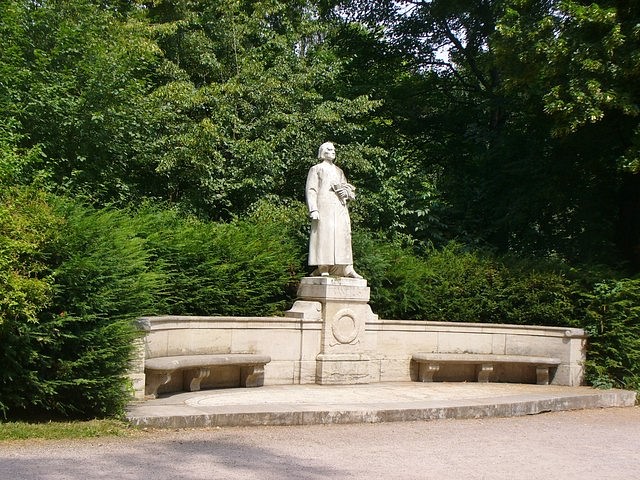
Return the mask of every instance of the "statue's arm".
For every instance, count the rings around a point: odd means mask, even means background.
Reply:
[[[310,217],[313,219],[319,219],[318,204],[317,200],[318,196],[319,181],[317,169],[313,166],[309,171],[307,179],[305,192],[306,196],[307,205],[309,210]]]

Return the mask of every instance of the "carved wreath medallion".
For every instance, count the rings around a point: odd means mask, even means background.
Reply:
[[[356,316],[350,309],[342,309],[334,315],[331,325],[332,334],[339,343],[344,344],[350,344],[356,341],[360,330],[360,326],[356,318]]]

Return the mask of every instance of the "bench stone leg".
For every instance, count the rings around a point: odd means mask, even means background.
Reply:
[[[189,369],[184,372],[183,383],[184,389],[190,391],[200,391],[200,385],[202,380],[210,375],[210,368],[197,368],[195,369]]]
[[[257,365],[253,366],[246,366],[240,368],[240,385],[244,387],[258,387],[264,385],[264,365]]]
[[[480,383],[488,383],[490,377],[493,372],[493,364],[487,363],[483,363],[485,364],[481,364],[478,374],[477,381]]]
[[[547,366],[537,366],[536,369],[537,384],[540,385],[549,385],[549,367]]]
[[[172,372],[167,373],[146,373],[145,392],[145,396],[152,398],[157,398],[157,391],[160,386],[167,384],[171,380]]]
[[[440,366],[436,363],[428,363],[430,362],[422,363],[422,361],[419,365],[418,380],[422,382],[433,382],[433,378],[435,374],[439,371]]]

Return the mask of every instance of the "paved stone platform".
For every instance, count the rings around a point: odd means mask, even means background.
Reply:
[[[367,423],[426,420],[452,418],[508,417],[556,411],[597,408],[634,406],[636,399],[635,392],[620,390],[599,390],[588,387],[574,387],[496,383],[439,383],[396,382],[359,385],[274,385],[248,389],[236,388],[177,393],[130,405],[127,416],[133,425],[160,428],[182,428],[220,426],[340,424],[345,423]]]

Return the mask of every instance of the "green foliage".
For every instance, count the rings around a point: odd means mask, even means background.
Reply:
[[[616,262],[621,256],[639,266],[640,223],[637,219],[638,123],[638,54],[640,42],[637,9],[623,3],[531,0],[485,2],[437,0],[410,5],[389,0],[379,1],[210,2],[170,1],[133,2],[80,0],[29,2],[11,0],[0,5],[2,43],[0,51],[0,114],[10,127],[0,133],[0,182],[29,183],[36,176],[46,189],[82,196],[95,205],[127,205],[145,199],[168,201],[203,218],[228,221],[247,212],[264,196],[303,200],[299,182],[314,161],[316,147],[326,139],[338,143],[339,160],[362,197],[352,213],[374,230],[385,229],[440,246],[453,239],[526,255],[558,255],[570,260]]]
[[[282,313],[289,305],[295,293],[296,281],[303,273],[301,262],[303,256],[295,234],[296,225],[286,224],[292,220],[283,220],[283,214],[275,209],[268,213],[263,206],[255,212],[253,219],[238,220],[228,223],[204,222],[193,217],[183,217],[174,211],[140,213],[136,221],[142,224],[141,235],[145,235],[147,244],[167,278],[166,293],[163,297],[165,312],[170,314],[258,316]]]
[[[385,116],[374,136],[390,154],[385,160],[390,167],[395,159],[409,158],[412,165],[398,164],[401,170],[413,172],[413,182],[401,183],[400,198],[390,197],[399,211],[410,213],[388,225],[395,230],[441,245],[454,238],[468,244],[484,244],[499,251],[538,256],[557,255],[574,262],[607,262],[612,264],[623,258],[639,266],[640,223],[638,215],[637,176],[638,130],[638,10],[627,3],[531,0],[406,2],[346,0],[327,4],[338,4],[345,27],[337,48],[358,60],[345,88],[374,94],[385,103],[376,113]],[[391,73],[380,74],[374,63],[388,66]],[[362,32],[362,24],[368,26],[369,37]],[[430,196],[421,198],[415,192],[427,192]]]
[[[111,209],[96,210],[65,199],[46,196],[33,189],[14,188],[4,192],[0,204],[0,340],[3,346],[0,356],[3,368],[0,374],[0,410],[9,415],[43,412],[53,415],[99,417],[121,414],[130,394],[126,375],[137,331],[133,323],[137,317],[150,314],[249,315],[278,315],[290,305],[295,294],[297,280],[303,275],[302,250],[306,244],[306,207],[299,203],[277,206],[265,202],[257,206],[250,217],[228,223],[209,223],[181,214],[176,210],[145,207],[135,212]]]
[[[57,208],[67,221],[64,233],[51,247],[51,255],[56,265],[54,271],[55,283],[52,304],[41,316],[39,330],[46,339],[42,344],[43,354],[51,360],[43,384],[51,386],[52,393],[40,400],[45,408],[85,416],[102,416],[120,412],[129,397],[128,385],[125,378],[136,332],[133,322],[138,316],[155,312],[157,298],[164,289],[164,275],[152,265],[143,239],[137,237],[136,225],[127,214],[112,210],[95,211],[64,202]]]
[[[583,302],[583,283],[564,266],[556,262],[527,263],[508,257],[497,257],[488,253],[467,250],[460,245],[453,243],[442,249],[430,249],[423,255],[416,255],[412,250],[397,244],[382,244],[369,237],[358,236],[356,245],[360,259],[357,266],[371,279],[372,303],[376,312],[385,318],[420,319],[424,320],[548,325],[577,325]]]
[[[448,95],[449,87],[435,80],[437,76],[427,71],[409,54],[396,45],[389,45],[389,31],[376,27],[368,28],[360,22],[349,21],[339,14],[329,31],[325,42],[340,60],[342,72],[336,86],[341,95],[348,98],[365,93],[382,104],[369,114],[365,125],[368,135],[367,144],[372,147],[366,156],[373,168],[347,171],[348,176],[358,189],[358,201],[354,203],[352,212],[356,219],[373,230],[383,230],[411,236],[421,241],[442,245],[460,233],[457,226],[444,219],[450,206],[442,191],[442,158],[453,159],[458,155],[457,145],[462,141],[460,137],[453,138],[457,129],[448,125],[456,122],[455,118],[443,118],[457,110],[465,110],[467,117],[470,106],[459,104]],[[370,8],[369,12],[384,11],[386,2],[376,2],[376,8]],[[339,162],[342,154],[339,149]]]
[[[637,58],[640,51],[637,8],[616,1],[584,2],[565,0],[560,2],[508,1],[492,37],[496,59],[503,76],[501,91],[513,112],[506,125],[512,134],[520,132],[521,143],[532,156],[515,164],[527,177],[512,180],[510,184],[528,185],[521,201],[506,211],[520,223],[517,211],[526,212],[527,203],[541,214],[526,234],[531,239],[537,237],[537,248],[545,244],[571,258],[600,258],[610,262],[615,251],[638,266],[637,246],[640,241],[638,216],[633,211],[637,206],[637,196],[624,185],[637,183],[637,171],[633,180],[638,154],[639,112],[638,65]],[[536,218],[532,210],[524,215]],[[508,181],[499,185],[508,188]]]
[[[431,249],[420,255],[400,240],[388,242],[360,233],[354,239],[359,269],[371,282],[371,302],[374,310],[383,318],[560,326],[583,327],[589,336],[587,359],[587,381],[594,386],[609,388],[613,387],[640,390],[640,279],[600,280],[613,277],[612,273],[594,264],[574,269],[557,260],[535,258],[525,259],[467,250],[458,244],[451,244],[442,249]]]
[[[0,5],[3,45],[0,49],[0,115],[16,121],[16,133],[19,137],[18,147],[28,150],[38,146],[48,160],[39,164],[40,176],[45,176],[47,189],[83,196],[94,203],[119,202],[144,195],[147,189],[143,181],[153,173],[147,165],[137,163],[135,169],[130,168],[149,134],[150,113],[145,108],[144,98],[149,89],[148,78],[159,50],[146,36],[147,29],[133,14],[126,22],[112,9],[101,8],[100,3],[88,0],[29,2],[11,0]]]
[[[378,152],[366,145],[366,119],[379,104],[364,95],[340,96],[336,89],[342,69],[341,60],[319,40],[326,35],[326,28],[313,17],[313,7],[306,1],[284,3],[264,1],[246,3],[231,1],[213,3],[153,2],[148,15],[166,59],[160,69],[162,81],[150,96],[153,108],[167,113],[158,117],[157,132],[147,154],[157,162],[157,171],[167,178],[168,189],[164,195],[181,202],[202,217],[226,220],[246,212],[266,194],[286,199],[302,199],[303,190],[298,183],[314,162],[318,145],[327,140],[333,140],[341,146],[341,162],[350,170],[372,170],[370,154]]]
[[[633,100],[638,91],[630,82],[639,72],[628,61],[637,55],[639,45],[637,32],[633,32],[636,13],[622,6],[616,8],[613,2],[605,1],[586,5],[581,2],[566,0],[559,2],[557,10],[538,11],[536,16],[531,15],[535,2],[512,2],[498,26],[501,37],[500,55],[509,55],[509,73],[508,88],[525,87],[526,95],[532,95],[532,85],[525,85],[524,72],[528,79],[536,82],[535,95],[541,95],[545,111],[554,119],[554,134],[561,136],[576,132],[585,125],[602,121],[608,112],[618,110],[626,115],[637,116],[638,108]],[[542,84],[549,89],[545,92],[540,91]]]
[[[587,380],[594,385],[608,388],[614,387],[640,390],[640,278],[607,281],[597,284],[593,291],[585,322],[585,328],[589,336],[587,370]]]
[[[32,189],[11,189],[3,193],[0,208],[2,247],[0,253],[3,266],[0,281],[0,335],[3,348],[1,352],[3,369],[0,377],[1,409],[5,414],[23,411],[44,411],[63,415],[102,416],[120,413],[129,397],[126,373],[136,331],[132,322],[138,315],[153,313],[154,298],[162,290],[162,277],[151,268],[143,243],[133,232],[128,215],[110,211],[98,212],[46,197]]]
[[[15,121],[9,120],[4,124],[0,126],[0,187],[7,187],[20,184],[27,185],[39,180],[42,174],[38,173],[42,166],[43,157],[40,147],[36,146],[25,149],[19,147],[20,136],[15,133]]]
[[[52,303],[53,291],[53,274],[45,252],[50,244],[56,240],[62,220],[41,195],[34,191],[11,188],[0,192],[0,343],[2,347],[0,351],[0,412],[4,413],[12,407],[25,405],[40,394],[38,370],[43,363],[39,350],[40,337],[36,333],[39,323],[39,317],[43,310]]]

